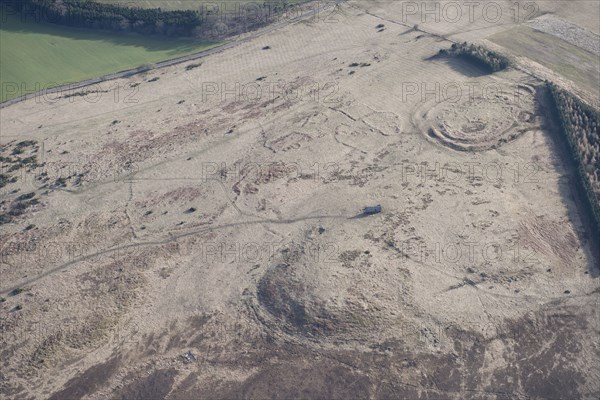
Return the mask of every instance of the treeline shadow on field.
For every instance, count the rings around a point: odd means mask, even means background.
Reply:
[[[185,52],[192,52],[197,49],[200,44],[210,44],[213,42],[196,40],[192,38],[176,38],[154,35],[148,35],[132,32],[120,32],[105,30],[100,30],[66,26],[44,22],[34,22],[30,16],[24,20],[17,16],[7,15],[0,12],[1,28],[2,32],[45,35],[77,41],[100,41],[109,43],[115,46],[132,46],[141,47],[149,51],[166,51],[171,50],[171,55],[179,55]]]
[[[475,78],[489,75],[493,73],[489,67],[482,63],[477,62],[471,59],[467,59],[466,57],[462,57],[450,56],[437,53],[429,57],[425,58],[425,61],[438,62],[444,62],[450,69],[470,78]]]
[[[556,157],[552,167],[563,172],[559,186],[559,193],[566,205],[568,212],[567,216],[570,223],[574,226],[578,241],[583,244],[587,259],[588,273],[592,278],[600,278],[600,244],[594,234],[595,230],[593,223],[593,218],[585,202],[585,190],[579,183],[577,176],[577,166],[571,158],[567,144],[560,127],[560,122],[557,115],[553,111],[551,95],[548,89],[544,84],[536,88],[535,97],[535,114],[541,116],[541,130],[551,138],[552,150]]]

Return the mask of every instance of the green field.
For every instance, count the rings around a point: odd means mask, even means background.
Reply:
[[[44,88],[64,83],[78,82],[82,80],[137,67],[146,63],[152,63],[203,50],[218,45],[218,43],[199,42],[188,39],[176,39],[161,37],[149,37],[136,34],[121,34],[66,27],[46,23],[22,22],[19,18],[9,16],[4,18],[0,17],[0,101],[5,101],[25,93],[14,93],[14,84],[31,91],[38,85]]]
[[[598,62],[598,57],[561,39],[525,26],[521,26],[493,35],[488,39],[508,49],[514,54],[526,57],[550,69],[566,78],[571,80],[583,88],[597,88],[600,84]]]

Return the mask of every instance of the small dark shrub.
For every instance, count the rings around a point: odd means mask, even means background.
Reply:
[[[16,201],[21,201],[30,199],[34,197],[35,195],[34,191],[29,193],[18,196],[15,200]]]
[[[187,65],[185,68],[186,71],[189,71],[196,68],[200,67],[203,64],[201,63],[194,63]]]

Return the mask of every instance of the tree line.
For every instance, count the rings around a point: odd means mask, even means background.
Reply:
[[[75,27],[122,31],[131,31],[146,34],[157,34],[171,36],[192,36],[195,30],[202,22],[200,16],[196,12],[183,10],[177,11],[164,11],[159,8],[150,9],[127,7],[115,4],[105,4],[92,1],[72,0],[0,0],[5,5],[11,8],[23,18],[31,18],[36,21],[40,21]]]
[[[594,230],[593,237],[600,237],[600,113],[573,95],[559,88],[551,82],[545,82],[551,94],[553,105],[560,124],[560,128],[567,146],[572,161],[577,169],[577,179],[585,199],[586,207],[592,216]]]
[[[469,44],[466,42],[461,43],[453,43],[450,49],[441,49],[439,52],[440,55],[447,55],[463,57],[474,61],[493,72],[497,72],[505,69],[510,66],[510,62],[508,58],[498,53],[473,44]]]
[[[91,0],[0,0],[0,5],[8,7],[25,19],[76,27],[117,31],[127,31],[145,34],[154,34],[170,36],[221,37],[242,33],[262,26],[290,10],[295,10],[293,5],[287,0],[273,0],[255,3],[247,6],[243,2],[230,7],[223,2],[217,2],[218,6],[200,7],[198,11],[186,10],[165,11],[160,8],[144,8],[115,4],[101,3]]]

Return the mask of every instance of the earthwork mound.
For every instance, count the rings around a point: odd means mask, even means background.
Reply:
[[[518,85],[518,87],[501,92],[470,96],[464,95],[457,99],[449,98],[443,101],[436,101],[428,102],[419,108],[413,118],[417,126],[431,138],[446,146],[459,151],[480,151],[496,148],[517,138],[524,133],[536,127],[534,104],[533,88],[527,85]]]
[[[257,287],[257,295],[258,305],[255,310],[261,321],[268,329],[275,330],[300,338],[318,341],[329,339],[337,342],[344,341],[348,338],[370,337],[370,332],[376,329],[378,316],[369,311],[355,307],[350,304],[334,304],[318,294],[319,290],[311,283],[295,273],[293,266],[286,264],[279,264],[269,269],[260,280]]]

